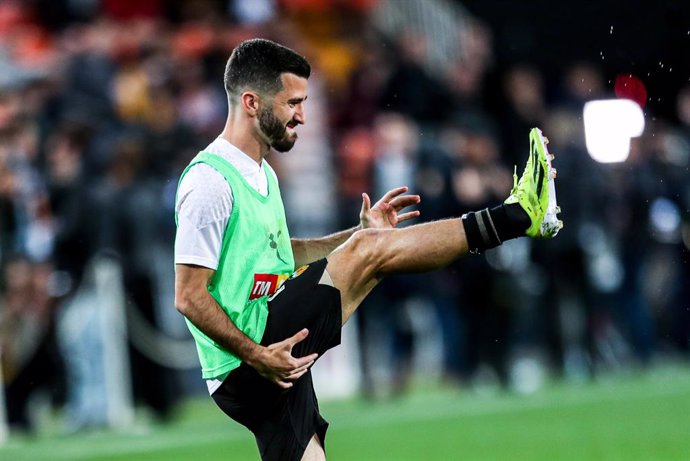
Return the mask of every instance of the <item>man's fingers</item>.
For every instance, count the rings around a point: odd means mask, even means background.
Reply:
[[[274,381],[274,383],[283,389],[288,389],[292,387],[294,383],[285,381],[279,380],[276,381]]]
[[[296,333],[296,334],[279,342],[271,344],[267,347],[270,349],[279,349],[286,348],[290,350],[298,343],[305,339],[308,335],[308,329],[304,328]]]
[[[305,361],[301,359],[299,360],[300,364],[296,365],[296,367],[292,370],[283,374],[280,378],[276,376],[273,380],[273,382],[282,388],[285,389],[292,387],[293,383],[305,374],[314,363],[318,354],[312,354],[306,358],[310,360]]]
[[[365,213],[369,211],[371,207],[371,202],[370,198],[367,193],[362,193],[362,201],[363,199],[361,213]]]
[[[309,332],[307,328],[304,328],[291,337],[288,338],[282,341],[283,345],[289,346],[290,349],[295,345],[302,341],[308,336]]]
[[[309,366],[314,363],[314,362],[318,357],[318,353],[314,353],[307,356],[302,357],[298,358],[295,358],[293,364],[295,369],[300,368],[305,366]]]
[[[288,379],[292,380],[296,379],[296,375],[297,377],[302,375],[313,365],[314,361],[312,360],[306,364],[291,371],[286,377]]]
[[[401,222],[409,220],[417,217],[421,215],[419,211],[411,211],[413,212],[409,212],[402,214],[398,215],[398,222]]]
[[[308,368],[303,368],[305,369],[302,369],[298,372],[292,373],[289,377],[285,378],[291,381],[296,381],[304,375],[308,370]]]
[[[380,201],[385,203],[389,202],[394,198],[406,192],[407,192],[408,188],[407,186],[401,186],[388,191],[381,199]]]
[[[401,196],[394,198],[396,199],[391,200],[390,205],[397,210],[399,210],[409,206],[412,206],[420,203],[421,199],[420,195],[404,195],[406,196]]]
[[[317,354],[313,354],[309,356],[308,355],[309,360],[305,362],[300,361],[301,363],[291,372],[293,373],[297,372],[303,369],[307,369],[315,363],[316,358]]]

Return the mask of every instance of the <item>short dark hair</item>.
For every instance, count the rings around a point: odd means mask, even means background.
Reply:
[[[305,58],[289,48],[269,40],[256,38],[241,42],[233,51],[227,63],[224,78],[225,89],[230,97],[238,94],[247,89],[251,89],[263,94],[274,95],[282,89],[281,74],[286,73],[291,73],[304,78],[309,78],[311,71],[311,66]]]

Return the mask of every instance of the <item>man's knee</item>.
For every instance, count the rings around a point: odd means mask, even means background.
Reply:
[[[350,258],[355,261],[360,270],[377,274],[381,268],[386,259],[386,242],[391,232],[395,232],[395,229],[365,229],[357,232],[351,236],[346,249]]]
[[[356,232],[340,247],[328,257],[328,270],[335,282],[337,277],[341,283],[349,286],[359,284],[378,277],[385,259],[387,233],[395,230],[389,229],[364,229]],[[344,288],[336,283],[338,289]]]

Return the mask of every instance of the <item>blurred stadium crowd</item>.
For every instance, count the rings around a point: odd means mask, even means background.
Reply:
[[[190,373],[199,381],[187,332],[172,303],[174,202],[177,179],[187,162],[222,130],[227,107],[221,78],[229,52],[241,39],[258,36],[275,39],[304,53],[316,68],[310,83],[307,122],[292,153],[269,158],[279,173],[292,234],[311,237],[355,224],[363,190],[375,195],[403,183],[421,195],[423,220],[459,215],[503,201],[512,186],[513,166],[525,163],[528,129],[538,125],[549,138],[559,172],[558,197],[566,226],[556,240],[534,244],[524,238],[466,259],[436,274],[394,277],[380,285],[357,316],[363,393],[402,392],[423,360],[437,360],[441,378],[459,386],[483,381],[528,392],[539,386],[537,370],[583,380],[603,371],[650,365],[667,359],[686,360],[690,351],[689,252],[690,241],[690,86],[667,88],[673,109],[657,114],[651,101],[645,110],[647,129],[633,141],[629,160],[620,164],[596,164],[588,155],[583,141],[582,106],[588,100],[613,97],[612,77],[596,53],[589,61],[563,59],[565,66],[548,68],[527,58],[508,62],[496,59],[495,30],[459,2],[448,0],[408,1],[382,0],[153,0],[7,1],[0,4],[0,353],[8,420],[17,429],[31,430],[30,397],[42,390],[53,404],[66,407],[73,431],[105,422],[90,389],[98,388],[96,369],[111,367],[100,359],[97,315],[107,304],[100,296],[85,297],[85,287],[94,286],[104,260],[115,264],[121,275],[109,278],[104,285],[121,284],[130,346],[128,353],[134,399],[165,418],[191,386],[183,377]],[[433,337],[436,353],[420,358],[417,351]]]

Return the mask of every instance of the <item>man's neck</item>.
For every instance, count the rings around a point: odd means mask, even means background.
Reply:
[[[248,127],[240,127],[233,124],[231,120],[228,120],[223,131],[219,137],[225,139],[255,161],[257,164],[261,165],[263,159],[267,156],[270,151],[270,146],[256,133]]]

